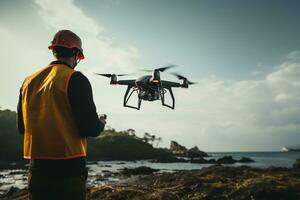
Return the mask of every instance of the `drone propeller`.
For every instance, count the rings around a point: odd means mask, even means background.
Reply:
[[[159,68],[152,70],[142,70],[140,71],[149,72],[158,71],[162,72],[166,71],[166,70],[177,66],[175,65],[167,65],[167,66]]]
[[[190,81],[185,77],[181,75],[176,73],[171,73],[179,79],[179,80],[183,80],[185,83],[185,80],[187,84],[190,85],[196,84],[198,82],[192,82]]]
[[[162,67],[154,70],[157,70],[161,72],[163,72],[168,69],[175,67],[177,66],[175,65],[170,65],[163,67]]]
[[[129,74],[104,74],[96,73],[94,74],[104,76],[110,78],[114,76],[122,76],[131,75]]]
[[[152,72],[154,70],[139,70],[141,71],[148,72]]]

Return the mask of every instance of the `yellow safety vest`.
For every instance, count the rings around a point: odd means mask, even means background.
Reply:
[[[22,99],[22,111],[25,130],[24,137],[24,158],[29,159],[65,159],[81,157],[86,157],[86,138],[80,136],[79,132],[74,119],[68,97],[68,85],[70,77],[76,71],[63,64],[52,64],[41,70],[26,78],[21,89]]]

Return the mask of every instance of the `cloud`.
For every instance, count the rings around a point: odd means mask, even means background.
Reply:
[[[297,50],[290,52],[286,57],[286,58],[291,60],[300,59],[300,51],[298,50]]]
[[[1,99],[1,106],[14,109],[17,102],[18,90],[25,76],[30,74],[49,63],[53,58],[47,47],[55,33],[61,29],[68,29],[72,30],[82,38],[84,51],[86,58],[78,67],[79,70],[84,72],[90,79],[92,84],[99,83],[98,78],[91,74],[94,72],[116,72],[121,73],[135,70],[141,56],[137,48],[129,44],[123,45],[118,44],[113,38],[106,34],[105,29],[100,23],[87,15],[71,0],[62,1],[54,0],[41,0],[22,2],[13,0],[5,2],[4,6],[0,7],[0,32],[2,48],[0,50],[2,64],[0,68],[0,73],[6,76],[1,78],[1,91],[5,92],[7,95]],[[10,11],[14,8],[14,12]]]
[[[35,0],[35,2],[40,9],[39,14],[43,19],[45,28],[54,33],[61,29],[68,29],[73,31],[81,37],[83,41],[83,48],[86,59],[80,66],[88,66],[88,71],[85,67],[79,68],[86,72],[100,71],[107,72],[125,72],[135,70],[138,65],[139,60],[141,56],[137,48],[129,44],[125,46],[117,44],[106,32],[104,27],[92,18],[82,11],[80,7],[76,6],[73,0],[67,0],[63,1],[57,0]]]
[[[263,71],[260,71],[259,70],[251,72],[252,75],[258,75],[263,73]]]
[[[284,62],[272,72],[268,74],[261,80],[228,81],[216,78],[211,78],[199,81],[198,85],[193,86],[188,90],[176,90],[175,94],[177,102],[177,119],[173,119],[173,127],[180,123],[184,128],[181,134],[175,135],[179,141],[183,141],[191,146],[196,145],[205,150],[214,151],[227,151],[238,150],[251,151],[258,150],[262,151],[267,150],[279,150],[286,145],[293,145],[299,143],[300,139],[300,67],[300,63]],[[162,128],[166,133],[168,128]]]

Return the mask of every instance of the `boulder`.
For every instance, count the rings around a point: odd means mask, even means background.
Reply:
[[[121,173],[124,175],[128,176],[133,175],[146,175],[153,174],[155,172],[159,171],[158,169],[154,169],[149,167],[143,166],[139,166],[141,167],[133,168],[126,168],[122,169]]]
[[[188,156],[191,157],[208,157],[208,154],[206,152],[200,151],[198,147],[196,146],[188,150]]]
[[[181,162],[180,163],[184,162],[188,162],[188,161],[182,158],[177,158],[173,156],[169,156],[171,157],[162,157],[155,159],[150,162],[155,163],[177,163]]]
[[[249,163],[256,162],[252,159],[247,157],[243,157],[239,160],[237,161],[240,163]]]
[[[232,156],[224,156],[224,157],[217,160],[217,163],[220,164],[233,164],[237,162],[237,160],[233,159]]]
[[[293,169],[298,170],[300,170],[300,158],[296,160],[293,165]]]

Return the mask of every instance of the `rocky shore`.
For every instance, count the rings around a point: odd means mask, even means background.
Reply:
[[[198,170],[177,171],[172,173],[159,173],[157,170],[145,167],[141,167],[136,169],[124,169],[120,174],[127,177],[118,182],[110,184],[106,184],[102,186],[92,187],[88,189],[88,199],[93,200],[172,200],[253,200],[300,200],[300,170],[299,166],[300,160],[295,161],[294,168],[272,168],[262,169],[246,167],[232,167],[216,165]],[[16,199],[17,200],[24,200],[27,198],[26,189],[20,190],[13,187],[3,199],[8,200]]]

